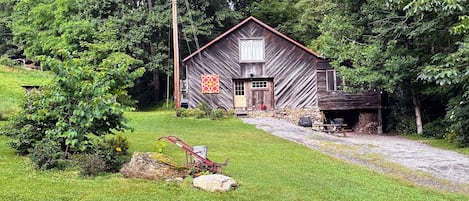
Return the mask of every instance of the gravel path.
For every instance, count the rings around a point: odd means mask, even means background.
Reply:
[[[309,128],[301,127],[281,119],[271,118],[243,118],[244,123],[253,124],[258,128],[262,129],[272,134],[304,145],[342,160],[368,167],[374,170],[385,173],[394,177],[403,179],[411,183],[420,185],[442,191],[469,194],[469,157],[465,155],[432,147],[417,141],[408,140],[398,136],[370,135],[347,133],[347,137],[340,137],[320,132],[313,131]]]

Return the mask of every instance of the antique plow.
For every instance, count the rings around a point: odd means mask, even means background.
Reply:
[[[189,145],[182,140],[175,136],[164,136],[157,139],[159,140],[163,139],[163,138],[168,140],[170,142],[178,146],[185,151],[186,155],[186,167],[190,168],[194,168],[199,171],[210,171],[210,172],[219,174],[222,173],[222,166],[226,166],[228,161],[228,159],[222,164],[213,162],[206,157],[205,157],[201,155],[197,152]]]

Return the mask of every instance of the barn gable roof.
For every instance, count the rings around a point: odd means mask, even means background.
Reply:
[[[245,24],[250,21],[253,21],[265,28],[273,33],[290,42],[309,53],[319,58],[323,58],[322,56],[296,41],[283,34],[266,24],[256,18],[252,16],[251,16],[236,25],[216,38],[194,52],[182,60],[184,62],[188,60],[210,46],[223,38],[229,34]]]

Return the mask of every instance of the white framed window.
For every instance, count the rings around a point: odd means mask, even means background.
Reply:
[[[264,39],[262,38],[249,38],[247,39],[240,39],[239,42],[239,58],[240,62],[263,62],[264,60]]]
[[[238,96],[243,96],[245,95],[244,82],[242,81],[235,81],[235,95]]]
[[[327,70],[326,73],[326,83],[327,91],[331,91],[342,90],[343,83],[342,79],[338,76],[336,71],[334,70]]]
[[[252,81],[252,83],[251,87],[254,89],[262,89],[260,88],[264,89],[267,88],[267,81]]]

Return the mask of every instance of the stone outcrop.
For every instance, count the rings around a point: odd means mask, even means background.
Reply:
[[[218,174],[214,174],[210,175],[203,175],[198,177],[193,180],[193,185],[196,187],[209,192],[226,192],[231,190],[237,188],[237,183],[230,177],[224,175]]]
[[[188,175],[188,170],[179,167],[175,167],[175,165],[170,163],[167,158],[163,158],[160,154],[152,153],[139,153],[137,152],[133,154],[131,161],[123,165],[120,172],[124,177],[133,178],[140,178],[154,180],[173,180],[177,178],[182,178]]]

